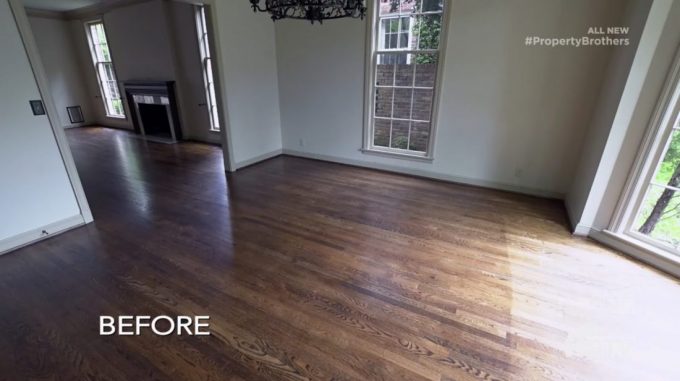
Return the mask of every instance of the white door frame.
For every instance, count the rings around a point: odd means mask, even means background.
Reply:
[[[93,217],[80,180],[70,148],[63,129],[58,119],[58,115],[56,107],[49,88],[47,78],[31,28],[24,7],[21,0],[8,0],[12,12],[37,84],[46,112],[47,116],[69,179],[79,207],[81,216],[86,224],[93,221]]]

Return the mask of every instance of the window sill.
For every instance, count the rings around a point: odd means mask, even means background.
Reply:
[[[669,251],[635,238],[635,237],[606,230],[591,232],[592,238],[639,260],[649,264],[658,269],[680,278],[680,256],[676,255]]]
[[[107,118],[122,120],[128,119],[125,117],[127,116],[120,116],[110,115],[106,115]]]
[[[390,157],[395,158],[402,159],[419,161],[428,162],[432,162],[434,158],[432,156],[415,154],[404,152],[400,152],[389,150],[385,150],[373,148],[363,148],[359,150],[365,154]]]
[[[221,130],[219,129],[211,129],[213,128],[209,129],[210,132],[215,133],[220,133]]]

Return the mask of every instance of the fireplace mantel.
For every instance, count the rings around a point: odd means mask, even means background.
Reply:
[[[175,93],[175,81],[126,81],[123,85],[128,102],[132,110],[132,121],[134,126],[135,132],[142,135],[147,139],[169,143],[173,143],[181,140],[182,136]],[[167,114],[167,126],[145,126],[142,115],[141,109],[145,107],[144,105],[155,105],[164,107]],[[163,134],[156,133],[162,130]]]

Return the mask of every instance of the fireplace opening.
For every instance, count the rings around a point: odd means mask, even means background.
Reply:
[[[138,104],[140,117],[144,127],[145,134],[150,136],[162,138],[172,139],[171,127],[168,115],[168,109],[166,105],[152,104]]]

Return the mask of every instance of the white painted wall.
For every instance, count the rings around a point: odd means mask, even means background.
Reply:
[[[84,123],[71,124],[66,107],[81,105],[86,124],[94,122],[94,116],[86,84],[81,76],[83,71],[74,45],[70,21],[62,19],[42,17],[29,17],[31,28],[36,39],[42,62],[45,68],[49,83],[50,91],[55,102],[62,127],[73,127],[83,125]]]
[[[279,108],[279,98],[274,31],[274,24],[269,17],[261,13],[254,13],[247,1],[215,1],[214,5],[215,19],[219,22],[216,28],[219,59],[222,64],[222,91],[227,107],[228,120],[230,125],[232,154],[237,165],[248,162],[256,158],[281,150],[281,124]]]
[[[595,177],[610,130],[618,109],[637,49],[641,32],[645,24],[653,0],[640,0],[638,1],[630,1],[625,12],[625,24],[630,26],[637,32],[630,35],[635,39],[631,42],[636,49],[624,49],[616,50],[609,61],[604,77],[604,81],[587,134],[583,142],[578,166],[568,193],[565,202],[574,229],[580,224],[577,231],[585,235],[590,227],[582,224],[583,211]]]
[[[381,157],[360,153],[364,100],[364,62],[366,22],[355,20],[330,21],[320,26],[294,20],[276,22],[276,33],[281,120],[284,150],[334,160],[424,174],[436,177],[559,197],[569,189],[583,138],[589,124],[602,81],[602,76],[613,48],[555,48],[525,47],[524,40],[526,36],[559,37],[583,36],[589,26],[618,25],[623,13],[620,0],[597,1],[581,0],[544,1],[540,0],[457,0],[452,2],[434,161],[430,163]]]
[[[0,242],[34,229],[79,216],[80,211],[48,120],[46,116],[33,116],[28,101],[41,98],[7,0],[0,0],[0,83],[0,115],[2,115],[2,139],[0,139],[0,178],[2,182],[0,188]]]
[[[665,80],[680,42],[680,2],[671,0],[654,0],[628,77],[611,124],[606,129],[606,143],[600,151],[598,166],[591,182],[586,182],[583,186],[572,189],[573,194],[579,192],[578,201],[569,204],[570,214],[581,217],[574,222],[586,229],[602,230],[608,228],[615,208],[628,177],[664,85]],[[567,200],[577,200],[576,196],[570,196]]]

